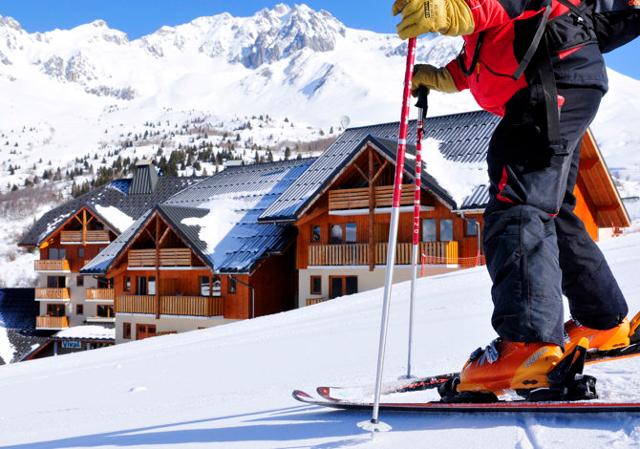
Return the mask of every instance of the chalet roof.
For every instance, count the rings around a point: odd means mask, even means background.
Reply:
[[[310,202],[330,184],[335,177],[354,156],[361,150],[363,142],[371,141],[379,144],[380,148],[394,163],[397,143],[398,122],[389,123],[349,129],[345,131],[288,190],[261,215],[260,219],[264,221],[294,221]],[[483,111],[465,113],[428,118],[425,123],[425,136],[433,138],[440,142],[440,150],[445,158],[452,161],[464,163],[484,161],[490,138],[500,118]],[[456,203],[432,176],[425,172],[423,180],[441,199],[455,209]],[[417,122],[410,121],[408,142],[415,142]],[[413,173],[414,161],[407,159],[405,166],[409,175]],[[415,147],[408,147],[408,153],[415,152]]]
[[[39,304],[34,299],[34,290],[25,288],[14,288],[10,289],[0,289],[0,327],[4,327],[6,334],[6,339],[0,344],[10,346],[14,351],[12,360],[4,360],[0,354],[0,365],[8,363],[12,361],[19,361],[32,351],[37,346],[43,344],[47,341],[47,338],[41,336],[35,335],[35,318],[38,314],[39,308]]]
[[[64,222],[85,206],[89,209],[114,231],[119,234],[122,230],[112,214],[106,213],[104,208],[115,208],[117,213],[127,216],[134,221],[147,211],[181,190],[203,179],[196,177],[173,177],[159,176],[155,182],[155,190],[136,193],[131,190],[135,179],[123,179],[115,180],[77,198],[73,199],[46,213],[35,223],[19,243],[22,246],[38,246],[45,240]]]
[[[153,209],[174,229],[193,250],[217,272],[250,272],[257,262],[268,254],[280,252],[292,241],[293,231],[288,225],[257,222],[259,216],[297,179],[305,172],[316,159],[303,159],[262,164],[230,167],[180,192]],[[105,273],[118,255],[124,251],[131,240],[146,223],[151,216],[151,211],[133,225],[83,268],[82,273]]]

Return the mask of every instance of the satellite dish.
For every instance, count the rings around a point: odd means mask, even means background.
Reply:
[[[350,124],[351,121],[349,117],[345,115],[340,118],[340,125],[342,128],[343,129],[347,129]]]

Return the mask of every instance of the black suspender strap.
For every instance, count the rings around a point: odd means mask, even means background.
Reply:
[[[533,58],[537,50],[547,25],[552,9],[551,5],[546,7],[542,17],[534,35],[532,41],[512,77],[514,80],[518,80],[523,74]]]
[[[550,146],[557,151],[560,151],[555,154],[561,154],[564,149],[561,149],[562,143],[560,131],[560,114],[558,100],[558,94],[554,72],[551,57],[546,39],[542,41],[540,56],[538,73],[544,95],[544,102],[546,114],[547,130],[546,130]]]

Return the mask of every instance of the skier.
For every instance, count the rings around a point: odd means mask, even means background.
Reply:
[[[391,11],[403,17],[397,28],[401,38],[406,39],[430,32],[463,37],[465,45],[461,55],[442,68],[419,64],[415,66],[412,84],[413,92],[422,87],[448,93],[469,89],[481,108],[503,117],[491,138],[487,159],[489,171],[491,199],[484,215],[484,246],[488,270],[493,281],[492,294],[494,305],[492,324],[499,337],[484,349],[476,350],[464,366],[454,390],[459,396],[492,393],[508,389],[525,391],[549,385],[547,375],[562,357],[565,343],[570,347],[584,337],[590,339],[590,348],[605,350],[624,347],[637,338],[637,321],[630,325],[626,301],[604,257],[574,212],[576,200],[572,193],[577,180],[581,140],[607,90],[607,77],[602,53],[603,39],[596,32],[591,7],[575,0],[496,0],[396,0]],[[568,297],[572,319],[563,325],[562,293]],[[625,23],[628,41],[637,35],[639,27],[636,14],[631,24]]]

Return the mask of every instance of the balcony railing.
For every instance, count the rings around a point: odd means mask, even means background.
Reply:
[[[57,330],[69,328],[68,317],[64,316],[60,317],[48,316],[36,316],[36,329],[43,330]]]
[[[35,297],[36,301],[69,301],[70,297],[69,288],[35,288]]]
[[[92,317],[87,317],[86,320],[89,323],[115,323],[115,317],[90,316]]]
[[[369,207],[369,188],[354,188],[352,189],[339,189],[329,191],[329,210],[361,209]],[[388,207],[392,206],[393,194],[393,186],[377,186],[374,189],[376,207]],[[401,201],[401,205],[409,205],[413,204],[414,196],[414,185],[403,185]]]
[[[38,260],[34,261],[34,267],[35,271],[60,272],[70,272],[70,266],[68,260],[51,260],[45,259],[43,260]]]
[[[80,231],[61,231],[61,244],[100,243],[109,243],[110,241],[109,231],[103,230],[87,230],[86,235],[83,240],[83,231],[79,230]]]
[[[177,296],[163,296],[161,299],[161,314],[174,315],[201,316],[218,316],[224,314],[223,307],[223,299],[219,297]]]
[[[369,245],[365,243],[358,243],[354,244],[343,244],[313,245],[309,246],[309,265],[314,266],[368,265],[369,261]],[[441,264],[454,265],[458,264],[458,241],[449,242],[421,242],[419,263],[430,264]],[[398,243],[396,253],[396,265],[406,265],[411,263],[412,243]],[[374,260],[376,265],[386,265],[388,243],[376,243]]]
[[[159,252],[159,265],[162,267],[187,267],[191,266],[191,250],[187,248],[162,248]],[[156,249],[145,249],[143,250],[130,250],[128,254],[128,264],[129,268],[156,267]]]
[[[160,299],[160,315],[204,316],[202,317],[220,316],[224,314],[223,304],[224,306],[223,298],[219,297],[179,296],[162,296]],[[127,296],[121,296],[116,299],[115,308],[115,313],[129,313],[156,314],[156,296],[149,296],[129,295]]]
[[[306,305],[308,306],[321,303],[330,300],[327,298],[308,298],[306,301]]]
[[[90,288],[85,289],[85,299],[88,301],[114,301],[115,293],[114,289],[106,289]]]

